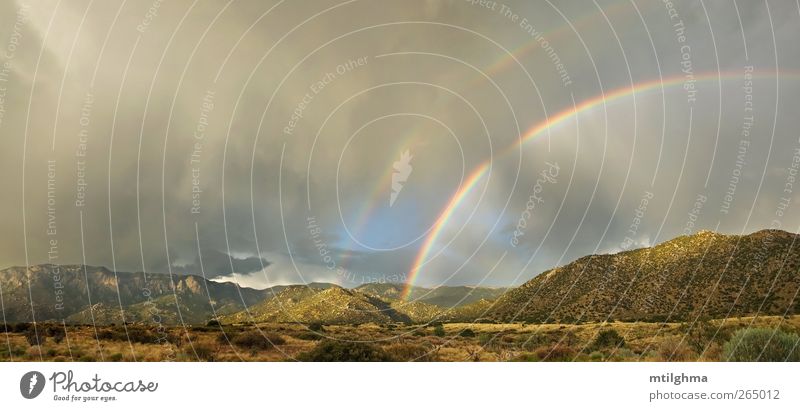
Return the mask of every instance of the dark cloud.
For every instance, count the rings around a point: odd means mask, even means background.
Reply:
[[[797,192],[783,193],[798,144],[798,91],[797,4],[738,2],[742,26],[732,3],[672,2],[686,28],[681,41],[664,3],[602,1],[594,4],[512,1],[505,3],[519,19],[461,1],[359,2],[287,2],[264,15],[272,5],[261,2],[163,2],[152,22],[139,30],[149,5],[108,1],[53,4],[30,0],[22,23],[14,26],[22,2],[0,4],[0,51],[17,41],[14,56],[1,58],[8,76],[4,82],[0,189],[5,194],[0,210],[0,265],[84,262],[127,270],[199,272],[198,248],[207,276],[255,286],[317,281],[347,284],[379,276],[408,275],[460,181],[489,159],[493,167],[460,202],[433,243],[418,281],[424,284],[517,284],[544,270],[587,254],[658,243],[683,233],[697,195],[708,198],[692,229],[715,229],[729,233],[750,232],[773,225],[783,197],[799,202]],[[547,162],[561,165],[558,181],[542,190],[544,203],[533,212],[517,247],[508,241]],[[516,148],[519,135],[573,106],[591,106]],[[389,204],[394,164],[406,149],[415,157],[396,204]],[[755,67],[752,95],[754,123],[747,139],[742,136],[745,114],[744,74],[747,66]],[[798,231],[800,216],[791,205],[778,219],[783,229]],[[619,90],[663,78],[666,84],[627,94]],[[640,218],[636,216],[643,194],[655,194]],[[749,145],[740,171],[736,162],[742,144]],[[696,102],[687,102],[689,84],[697,89]],[[558,64],[569,73],[571,84],[564,86]],[[697,82],[685,83],[687,63]],[[725,201],[735,176],[734,199]]]

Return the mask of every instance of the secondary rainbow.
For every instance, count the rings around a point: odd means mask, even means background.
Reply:
[[[668,78],[647,81],[619,88],[588,99],[575,106],[564,110],[534,125],[525,132],[517,142],[501,152],[500,157],[514,150],[550,129],[581,113],[610,102],[636,94],[657,89],[681,86],[686,82],[686,78],[683,74]],[[429,260],[429,256],[444,228],[462,201],[491,167],[493,159],[489,158],[476,167],[460,190],[453,195],[437,219],[434,227],[424,241],[409,270],[400,298],[406,300],[414,283],[418,277],[421,269]],[[698,82],[705,81],[721,81],[721,79],[740,79],[744,75],[740,72],[713,72],[694,75],[694,80]],[[774,77],[776,72],[769,73],[753,73],[759,77]],[[798,77],[795,72],[790,77]],[[781,78],[786,75],[781,73]]]

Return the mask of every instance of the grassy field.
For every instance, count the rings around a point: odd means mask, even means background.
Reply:
[[[294,324],[216,325],[163,328],[139,324],[107,326],[49,324],[38,323],[35,332],[32,324],[13,324],[0,329],[0,361],[316,361],[339,360],[380,361],[720,361],[725,359],[724,348],[738,330],[753,328],[776,330],[795,338],[800,326],[800,316],[699,320],[694,323],[640,323],[536,324],[445,324],[422,326],[402,324],[377,325],[373,324],[327,326]]]

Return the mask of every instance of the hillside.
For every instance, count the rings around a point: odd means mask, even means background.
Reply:
[[[223,317],[222,322],[238,323],[251,321],[258,322],[296,322],[307,323],[318,322],[326,324],[350,324],[426,321],[442,312],[438,307],[421,303],[408,304],[397,302],[393,304],[386,300],[355,290],[350,290],[338,287],[332,287],[325,289],[312,288],[305,286],[290,286],[273,298],[251,307],[246,311]]]
[[[179,275],[114,272],[102,267],[71,265],[38,265],[28,268],[16,267],[0,270],[0,285],[2,292],[3,310],[6,322],[31,322],[35,317],[36,321],[61,321],[91,323],[93,314],[96,322],[105,323],[120,323],[123,319],[123,306],[126,321],[150,322],[153,316],[161,317],[161,321],[168,324],[178,324],[183,316],[183,322],[203,323],[213,316],[213,312],[231,313],[244,309],[244,304],[252,305],[272,296],[272,291],[243,288],[231,283],[216,283],[194,275]]]
[[[452,308],[472,304],[482,300],[495,300],[509,289],[506,288],[471,287],[469,286],[441,286],[434,288],[428,288],[412,286],[407,300],[435,305],[444,308]],[[371,283],[357,287],[355,290],[381,298],[398,299],[404,287],[402,284],[382,283]]]
[[[800,311],[800,301],[794,298],[800,286],[800,257],[798,235],[775,230],[765,230],[746,236],[723,235],[705,231],[694,235],[679,237],[656,246],[608,255],[595,255],[584,257],[564,266],[547,271],[501,297],[489,314],[496,321],[563,322],[616,320],[677,321],[698,317],[717,318],[751,315],[781,315]]]

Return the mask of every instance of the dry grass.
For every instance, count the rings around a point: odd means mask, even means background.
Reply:
[[[434,326],[425,327],[400,324],[389,326],[370,324],[349,326],[339,325],[324,326],[324,331],[317,333],[300,324],[260,324],[256,326],[224,326],[224,333],[217,327],[172,328],[164,330],[148,329],[143,326],[128,326],[128,334],[122,326],[110,327],[67,326],[65,338],[59,342],[49,337],[40,345],[31,346],[23,333],[8,333],[0,337],[0,361],[164,361],[293,361],[299,354],[310,351],[320,342],[330,340],[374,342],[396,361],[512,361],[719,361],[723,344],[735,330],[749,326],[783,329],[796,332],[800,329],[800,315],[786,318],[777,317],[743,318],[705,321],[694,324],[619,323],[561,324],[444,324],[445,336],[434,336]],[[614,329],[625,343],[615,347],[596,348],[593,343],[602,330]],[[128,340],[128,335],[136,335],[135,342]],[[467,328],[473,333],[461,333]]]

